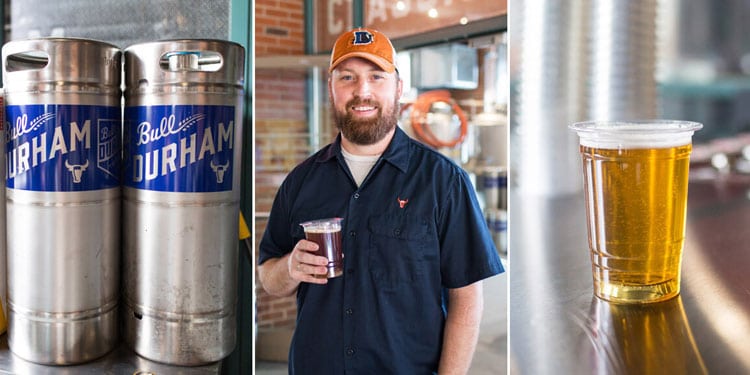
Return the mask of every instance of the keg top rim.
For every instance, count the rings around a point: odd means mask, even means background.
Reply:
[[[81,43],[82,42],[94,44],[98,44],[115,48],[120,49],[121,48],[112,43],[101,40],[88,38],[76,37],[39,37],[37,38],[30,38],[13,40],[6,43],[6,45],[14,45],[31,43],[36,42],[47,42],[70,43],[74,43],[72,42]]]
[[[124,49],[125,52],[129,52],[134,49],[146,46],[154,46],[164,44],[177,44],[181,43],[185,44],[196,43],[218,43],[234,45],[243,48],[246,48],[239,43],[234,41],[222,39],[211,39],[213,38],[201,39],[176,38],[174,39],[165,39],[154,41],[143,42],[130,45]]]

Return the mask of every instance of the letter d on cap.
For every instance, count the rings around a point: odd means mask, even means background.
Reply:
[[[373,36],[370,32],[366,31],[355,31],[354,34],[355,38],[353,43],[354,45],[371,44],[373,41]]]

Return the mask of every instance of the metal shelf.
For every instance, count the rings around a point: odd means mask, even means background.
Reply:
[[[84,364],[63,366],[42,365],[26,361],[14,355],[9,349],[7,342],[7,334],[3,334],[0,338],[0,374],[28,374],[45,375],[49,374],[62,375],[68,374],[72,375],[89,374],[105,375],[136,374],[142,375],[151,374],[210,375],[221,374],[221,362],[206,365],[189,367],[167,365],[148,360],[139,356],[122,343],[111,352],[102,358]]]

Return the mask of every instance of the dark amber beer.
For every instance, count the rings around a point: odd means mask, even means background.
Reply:
[[[321,278],[333,278],[343,275],[343,258],[341,232],[341,218],[324,219],[311,221],[300,224],[304,229],[307,240],[314,242],[319,245],[319,249],[314,254],[328,258],[327,273],[324,275],[315,276]]]
[[[655,302],[671,298],[679,294],[681,261],[685,232],[689,163],[692,133],[703,125],[695,123],[668,121],[654,121],[637,123],[595,122],[574,124],[572,128],[578,131],[580,138],[589,240],[595,295],[608,301],[631,303]]]

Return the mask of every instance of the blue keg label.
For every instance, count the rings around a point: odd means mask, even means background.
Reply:
[[[139,189],[170,192],[216,192],[232,190],[232,184],[234,169],[234,158],[235,106],[184,105],[129,106],[125,110],[125,129],[126,159],[124,171],[125,185]]]
[[[87,191],[120,186],[121,119],[119,107],[108,106],[35,104],[33,105],[6,105],[6,173],[7,187],[22,190],[58,192]]]
[[[505,232],[507,229],[507,221],[502,219],[498,219],[496,218],[494,219],[489,219],[487,220],[487,224],[489,228],[492,232]]]
[[[485,189],[500,188],[505,188],[507,185],[507,177],[503,175],[486,176],[485,174],[483,181],[483,186]]]

